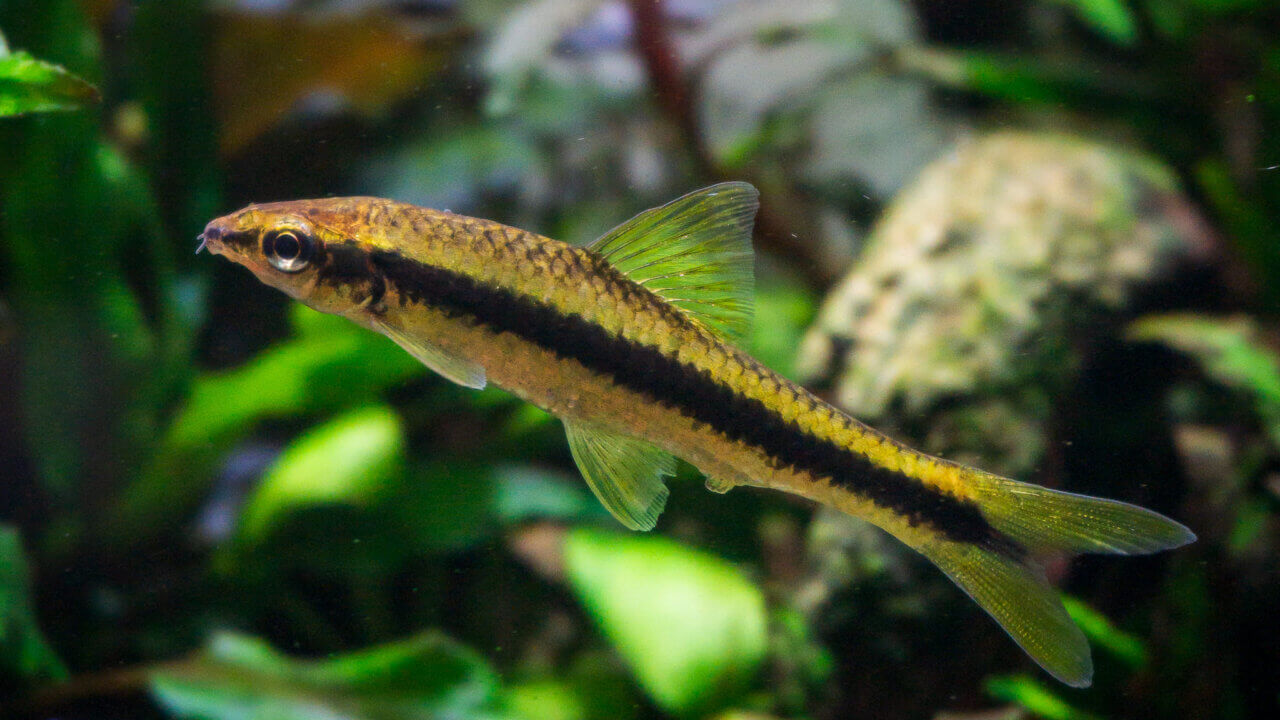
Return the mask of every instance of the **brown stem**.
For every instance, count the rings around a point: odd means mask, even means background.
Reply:
[[[693,92],[683,76],[678,56],[668,34],[663,0],[630,0],[635,35],[636,49],[643,61],[659,107],[680,132],[683,144],[693,159],[699,174],[719,180],[730,179],[724,169],[718,167],[702,135],[698,122]],[[791,232],[772,206],[778,204],[777,199],[770,197],[770,203],[763,203],[757,217],[757,234],[761,247],[786,260],[814,286],[826,287],[836,278],[812,244],[804,241],[799,234]],[[783,199],[780,204],[791,206],[796,204]]]

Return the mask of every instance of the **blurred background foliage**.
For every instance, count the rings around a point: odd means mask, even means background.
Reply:
[[[1258,0],[0,0],[0,713],[3,717],[264,719],[963,718],[1274,717],[1280,708],[1280,248],[1280,11]],[[367,193],[499,220],[573,242],[587,242],[635,212],[719,179],[746,179],[761,188],[755,355],[865,419],[929,450],[1045,484],[1138,502],[1188,522],[1201,542],[1163,557],[1049,562],[1071,612],[1094,642],[1096,685],[1080,692],[1052,684],[943,576],[873,528],[779,495],[744,490],[711,496],[686,466],[655,534],[624,535],[577,479],[558,422],[494,389],[471,393],[434,377],[384,338],[294,305],[228,263],[190,253],[206,220],[252,201]]]

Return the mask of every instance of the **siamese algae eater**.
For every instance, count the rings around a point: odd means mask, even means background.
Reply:
[[[751,322],[753,271],[751,235],[758,194],[748,183],[730,182],[707,187],[634,217],[586,247],[578,247],[501,224],[376,198],[350,197],[253,205],[209,223],[200,239],[208,249],[250,269],[261,281],[322,312],[340,315],[390,338],[443,377],[473,389],[492,382],[563,419],[572,455],[594,494],[623,525],[635,530],[652,529],[669,493],[664,483],[680,456],[704,473],[708,489],[722,493],[740,484],[771,488],[809,498],[875,524],[930,559],[995,619],[1036,662],[1065,684],[1087,686],[1093,673],[1089,647],[1034,560],[1045,552],[1144,554],[1183,545],[1195,539],[1189,529],[1157,513],[1125,503],[1056,491],[994,475],[912,450],[867,426],[765,367],[737,346]]]

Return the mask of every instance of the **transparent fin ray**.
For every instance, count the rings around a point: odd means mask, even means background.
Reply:
[[[1091,684],[1093,671],[1090,649],[1086,638],[1068,615],[1053,587],[1049,585],[1041,569],[1033,561],[1016,559],[969,544],[940,541],[918,549],[941,569],[993,618],[1031,658],[1058,680],[1073,687],[1086,687]]]
[[[751,231],[758,204],[758,192],[747,182],[725,182],[695,191],[662,206],[642,212],[598,239],[590,247],[619,271],[660,296],[711,329],[731,339],[741,340],[749,330],[753,313],[753,292],[754,276]]]
[[[1033,550],[1064,550],[1075,553],[1127,554],[1147,554],[1188,544],[1196,539],[1195,534],[1185,526],[1156,512],[1123,502],[1058,491],[989,474],[974,471],[974,485],[984,516],[997,529]]]
[[[430,369],[449,380],[462,386],[475,389],[483,389],[487,382],[485,369],[479,364],[455,356],[416,338],[390,324],[374,319],[373,324],[376,329],[391,339]]]
[[[662,478],[675,474],[675,457],[645,442],[566,419],[564,423],[572,455],[589,487],[609,512],[630,530],[646,531],[653,528],[665,505],[669,492]]]

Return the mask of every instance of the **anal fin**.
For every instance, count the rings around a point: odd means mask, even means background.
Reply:
[[[391,339],[430,369],[449,380],[462,386],[475,389],[483,389],[487,383],[485,368],[477,363],[458,357],[422,340],[416,338],[391,324],[375,319],[372,324],[379,331]]]
[[[942,570],[980,606],[991,615],[1031,658],[1058,680],[1073,687],[1088,687],[1092,679],[1093,669],[1089,645],[1084,635],[1068,615],[1055,590],[1047,581],[1041,568],[1030,558],[1015,558],[973,544],[937,541],[917,548]]]
[[[572,454],[589,487],[609,512],[628,529],[646,531],[653,528],[665,505],[669,492],[663,481],[664,476],[675,475],[675,457],[645,442],[575,421],[564,420],[566,432]]]

